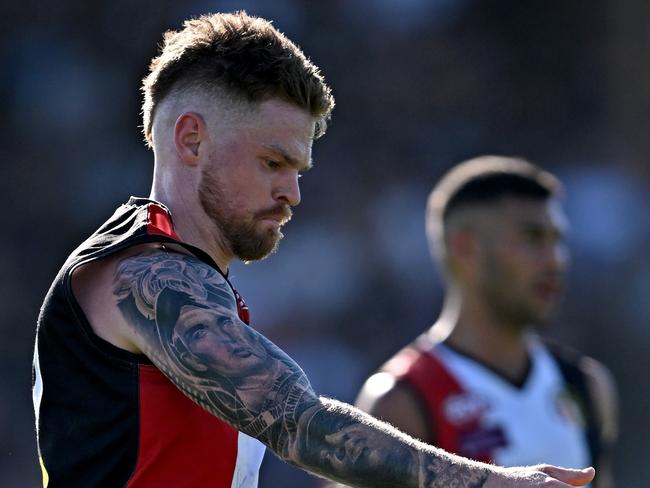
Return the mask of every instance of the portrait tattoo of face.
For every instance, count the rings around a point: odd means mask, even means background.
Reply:
[[[233,292],[223,276],[207,265],[190,256],[156,251],[127,258],[119,264],[116,275],[114,290],[120,310],[139,335],[144,338],[145,352],[159,368],[187,395],[208,410],[230,421],[241,430],[257,437],[263,436],[281,417],[285,420],[285,426],[297,423],[287,418],[297,414],[297,399],[312,388],[301,369],[277,347],[238,318],[236,302]]]

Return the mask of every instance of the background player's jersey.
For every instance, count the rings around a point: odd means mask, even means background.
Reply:
[[[214,261],[201,250],[180,242],[167,209],[159,203],[139,198],[132,198],[127,204],[121,206],[109,220],[68,258],[48,292],[39,317],[34,360],[34,381],[33,394],[40,459],[45,486],[50,488],[95,487],[159,488],[163,487],[248,488],[257,486],[258,473],[264,452],[264,445],[213,416],[190,400],[159,371],[146,357],[119,349],[96,335],[72,293],[70,275],[76,267],[142,243],[151,242],[173,242],[184,246],[200,259],[221,273]],[[248,309],[234,288],[240,319],[248,324]]]
[[[593,449],[588,442],[591,437],[588,431],[589,412],[583,407],[588,401],[582,394],[582,390],[567,382],[560,363],[544,345],[535,341],[530,344],[530,369],[523,385],[514,385],[492,370],[479,362],[440,343],[432,344],[422,338],[414,344],[404,349],[382,367],[416,392],[429,416],[435,445],[464,456],[505,466],[528,465],[546,463],[572,467],[586,467],[594,462]]]

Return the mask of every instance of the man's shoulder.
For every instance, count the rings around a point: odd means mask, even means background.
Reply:
[[[151,293],[156,293],[164,288],[169,288],[186,294],[195,299],[203,299],[206,292],[224,288],[232,298],[234,303],[235,295],[227,279],[218,269],[191,253],[181,245],[160,243],[154,243],[136,246],[116,255],[113,259],[112,292],[119,298],[123,287],[131,288],[137,286],[141,294],[146,286]]]
[[[595,427],[600,433],[599,437],[611,442],[617,435],[617,412],[618,408],[616,383],[613,375],[607,366],[601,362],[569,346],[550,341],[545,341],[545,345],[556,361],[566,383],[569,388],[582,396],[585,406],[589,411]]]
[[[552,340],[544,339],[542,343],[554,359],[564,374],[580,374],[586,379],[592,379],[596,378],[595,381],[607,381],[613,378],[611,373],[605,364],[598,360],[580,351],[575,347],[560,343]]]
[[[235,300],[224,277],[210,266],[199,259],[181,250],[171,250],[169,245],[158,243],[146,243],[132,246],[103,258],[89,262],[75,269],[71,276],[71,286],[75,300],[79,303],[95,334],[118,347],[133,352],[140,352],[130,338],[130,328],[119,309],[120,304],[126,296],[137,297],[136,306],[153,308],[157,297],[157,292],[168,285],[185,292],[196,300],[200,300],[205,295],[205,287],[222,288],[221,295],[225,298],[224,303],[230,303],[235,309]]]

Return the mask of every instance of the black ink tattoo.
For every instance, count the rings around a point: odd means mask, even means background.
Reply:
[[[181,254],[152,251],[123,259],[118,266],[114,283],[114,293],[121,311],[141,340],[141,347],[159,369],[188,396],[204,408],[241,431],[262,441],[283,459],[320,475],[356,486],[379,487],[412,486],[420,488],[481,488],[487,477],[487,471],[422,444],[349,406],[332,400],[317,397],[304,373],[296,363],[266,338],[239,320],[234,294],[224,277],[212,268],[193,257]]]
[[[298,413],[295,399],[310,394],[314,403],[316,398],[302,370],[282,351],[256,331],[239,320],[234,295],[226,280],[214,269],[192,257],[180,254],[154,252],[124,259],[118,266],[114,289],[121,311],[144,341],[145,352],[160,369],[187,395],[207,410],[230,423],[240,430],[270,445],[282,443],[280,432],[267,432],[271,429],[282,431],[279,421],[291,422],[286,412]]]

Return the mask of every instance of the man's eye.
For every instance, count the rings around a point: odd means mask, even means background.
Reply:
[[[267,160],[267,166],[271,169],[277,169],[281,167],[281,165],[278,161],[272,160]]]

